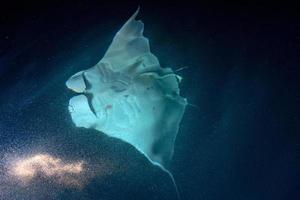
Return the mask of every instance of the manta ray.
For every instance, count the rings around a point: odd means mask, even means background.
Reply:
[[[177,188],[173,176],[167,168],[169,162],[173,154],[174,148],[174,144],[187,103],[186,99],[180,96],[179,83],[183,79],[170,68],[161,67],[157,57],[151,53],[148,39],[143,36],[144,25],[142,21],[136,19],[139,9],[132,15],[116,34],[111,44],[103,57],[97,64],[90,68],[79,72],[70,77],[66,82],[66,86],[78,94],[69,100],[69,112],[74,123],[77,127],[92,128],[111,137],[117,138],[128,143],[134,147],[140,152],[153,164],[158,166],[170,175],[177,191]]]

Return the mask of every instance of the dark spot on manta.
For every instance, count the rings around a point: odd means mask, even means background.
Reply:
[[[110,104],[109,104],[105,106],[105,110],[112,109],[113,106]]]

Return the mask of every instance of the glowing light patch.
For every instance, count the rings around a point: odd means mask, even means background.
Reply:
[[[13,163],[11,169],[10,174],[22,180],[23,181],[27,182],[33,179],[39,175],[48,178],[53,178],[53,180],[66,185],[78,185],[80,182],[80,177],[79,175],[85,171],[84,164],[86,164],[82,161],[70,163],[66,162],[59,158],[54,157],[48,154],[37,154],[30,157],[18,160]]]

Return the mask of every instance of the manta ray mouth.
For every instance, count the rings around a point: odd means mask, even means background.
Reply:
[[[97,118],[97,115],[94,107],[92,103],[92,100],[94,96],[93,94],[88,92],[91,88],[91,84],[86,77],[85,72],[83,72],[82,75],[83,80],[85,85],[85,89],[84,93],[87,99],[88,103],[90,109]]]
[[[85,93],[85,95],[87,99],[88,105],[90,109],[95,116],[96,117],[98,117],[94,107],[92,103],[93,95],[94,94]]]
[[[71,77],[67,82],[67,87],[74,92],[85,96],[87,100],[88,105],[90,110],[95,116],[96,117],[98,117],[92,102],[92,100],[94,96],[92,93],[88,92],[91,88],[91,84],[89,80],[87,79],[84,71],[79,73],[78,73]],[[74,112],[74,109],[73,110]]]

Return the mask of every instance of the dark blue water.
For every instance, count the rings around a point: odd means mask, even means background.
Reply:
[[[0,198],[11,199],[176,199],[175,191],[170,177],[158,168],[153,166],[131,146],[96,131],[76,128],[71,121],[67,108],[69,98],[73,95],[65,86],[65,81],[77,71],[89,68],[100,60],[116,32],[140,4],[141,8],[139,17],[145,24],[144,35],[149,38],[152,51],[164,66],[176,69],[187,66],[188,68],[178,72],[183,78],[181,86],[181,93],[193,106],[187,107],[176,141],[174,157],[169,167],[175,177],[182,199],[193,200],[220,200],[247,199],[252,200],[299,199],[300,177],[300,159],[299,110],[300,96],[298,86],[300,31],[297,21],[298,16],[292,6],[248,5],[242,6],[219,4],[214,5],[146,4],[139,3],[107,4],[84,1],[10,5],[2,8],[0,39],[0,127],[1,175],[5,173],[7,156],[28,155],[42,152],[71,160],[86,160],[90,165],[90,171],[94,174],[82,188],[70,188],[50,183],[43,179],[25,186],[13,186],[0,181]],[[98,165],[105,166],[105,171],[99,172]]]

